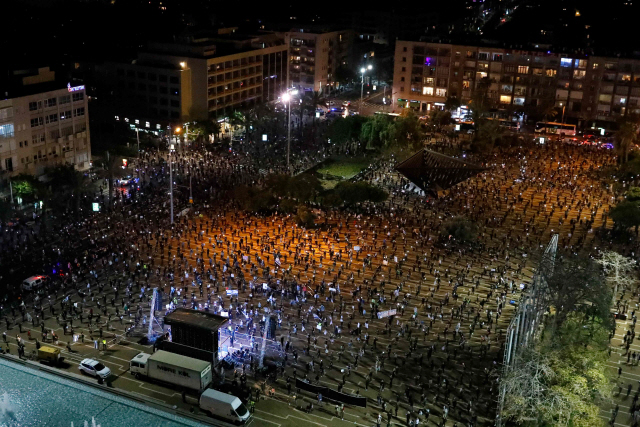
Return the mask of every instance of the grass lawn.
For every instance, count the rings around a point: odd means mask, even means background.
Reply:
[[[372,160],[371,158],[363,157],[336,157],[325,162],[321,167],[315,171],[321,175],[320,181],[323,187],[326,190],[334,188],[339,182],[350,179],[367,167],[368,167]]]
[[[316,171],[322,174],[329,175],[343,179],[350,179],[364,169],[369,166],[371,160],[363,157],[359,157],[355,158],[338,158],[328,162]]]

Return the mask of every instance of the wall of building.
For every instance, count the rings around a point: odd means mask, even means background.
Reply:
[[[0,139],[0,167],[3,178],[23,173],[41,175],[46,168],[61,164],[73,164],[79,170],[89,169],[91,157],[88,104],[83,86],[81,89],[72,92],[65,88],[17,98],[0,101]]]
[[[227,116],[234,111],[254,106],[266,100],[272,100],[283,91],[286,79],[287,46],[279,45],[210,58],[195,58],[178,56],[161,53],[141,53],[137,61],[131,64],[107,63],[101,68],[117,94],[115,101],[124,96],[127,101],[122,103],[120,116],[135,119],[157,121],[150,124],[150,128],[154,130],[180,123]],[[262,96],[265,90],[269,91],[269,97]],[[164,82],[159,82],[160,76],[164,78]]]
[[[353,59],[353,44],[354,32],[351,30],[317,33],[294,31],[285,33],[285,44],[289,47],[290,69],[290,86],[303,91],[326,91],[328,87],[335,84],[335,71],[342,64],[348,65]]]
[[[564,119],[582,126],[594,120],[615,121],[621,116],[631,113],[640,113],[640,61],[615,58],[607,58],[560,54],[548,51],[523,51],[511,49],[401,41],[396,42],[393,88],[393,99],[396,109],[408,106],[423,111],[443,104],[449,96],[458,97],[464,103],[468,103],[479,84],[487,84],[487,95],[495,109],[528,112],[554,108],[564,111]]]

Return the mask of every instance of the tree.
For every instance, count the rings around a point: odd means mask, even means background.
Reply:
[[[240,185],[235,187],[234,192],[235,197],[242,209],[252,212],[263,212],[271,210],[275,203],[275,199],[273,195],[270,191],[256,187],[252,187],[245,185]]]
[[[445,104],[444,109],[450,112],[457,109],[461,106],[461,102],[459,98],[449,96],[445,102]]]
[[[335,186],[334,191],[339,197],[345,205],[351,205],[367,201],[376,202],[383,202],[389,195],[383,190],[365,182],[358,182],[354,183],[346,181],[342,181]],[[335,204],[335,199],[330,199]]]
[[[249,140],[248,139],[250,127],[250,119],[249,115],[245,112],[238,111],[234,111],[229,120],[231,126],[233,126],[237,129],[242,127],[244,129],[245,141]]]
[[[0,199],[0,221],[2,222],[6,222],[12,217],[13,213],[13,207],[10,202],[8,202],[2,199]]]
[[[283,197],[287,195],[289,191],[289,184],[291,180],[291,176],[287,174],[272,174],[267,176],[265,180],[265,187],[272,191],[274,195],[279,197]]]
[[[291,178],[289,182],[289,194],[294,198],[300,201],[313,201],[318,194],[322,191],[322,186],[317,176],[309,174],[301,174]]]
[[[612,296],[614,299],[617,294],[620,287],[624,288],[637,282],[634,272],[637,266],[636,261],[631,258],[625,257],[614,251],[603,251],[601,256],[597,261],[603,268],[607,282],[614,287]]]
[[[440,231],[440,237],[442,241],[452,244],[473,244],[477,242],[478,230],[476,224],[462,216],[454,216],[444,221]]]
[[[312,134],[315,139],[316,122],[316,118],[315,111],[317,107],[327,107],[327,102],[319,91],[314,91],[308,95],[308,99],[307,103],[312,115]]]
[[[486,118],[479,118],[475,123],[476,127],[476,131],[474,135],[474,145],[477,150],[492,150],[495,146],[497,140],[503,135],[504,131],[498,120],[490,120]]]
[[[335,72],[335,80],[341,85],[347,85],[353,82],[356,77],[356,73],[350,68],[345,65],[339,65]]]
[[[547,348],[543,343],[536,348],[524,350],[501,379],[500,384],[504,389],[505,402],[502,417],[522,425],[543,426],[589,427],[604,426],[603,420],[599,417],[600,411],[599,403],[611,396],[610,380],[606,372],[607,352],[598,349],[571,346],[563,350]]]
[[[299,225],[306,228],[312,228],[315,224],[316,215],[305,205],[300,205],[297,209],[296,220]]]
[[[612,208],[609,213],[608,216],[613,220],[615,228],[622,230],[626,230],[634,226],[637,235],[638,231],[638,227],[640,226],[640,208],[636,202],[627,201],[623,201]]]
[[[215,120],[207,119],[209,120],[196,121],[192,128],[192,132],[196,135],[196,139],[203,137],[207,143],[210,135],[217,135],[221,132],[221,127],[219,123]]]
[[[389,129],[393,124],[393,120],[390,116],[384,115],[375,115],[367,119],[362,125],[360,136],[361,141],[366,144],[366,149],[378,149],[389,145],[390,141]]]
[[[387,144],[394,144],[398,146],[408,146],[415,150],[422,148],[424,141],[424,132],[417,116],[411,109],[404,109],[400,116],[395,119],[392,126],[388,127],[388,135],[387,139],[391,141]]]
[[[625,199],[629,201],[636,202],[640,201],[640,187],[630,187],[628,191],[625,194]]]
[[[344,118],[339,117],[332,121],[327,131],[327,136],[331,141],[332,143],[340,145],[359,139],[362,133],[362,129],[365,123],[367,123],[370,119],[366,117],[358,115],[348,116]]]
[[[488,96],[490,86],[491,82],[488,77],[483,77],[478,81],[475,89],[473,92],[472,97],[469,103],[469,106],[471,110],[473,120],[476,124],[479,120],[486,112],[490,106],[491,101]]]
[[[46,174],[50,179],[48,183],[52,190],[53,195],[60,200],[65,200],[67,204],[73,199],[76,215],[80,215],[80,208],[82,193],[87,181],[83,173],[76,170],[73,165],[65,164],[47,169]]]
[[[108,180],[108,195],[109,211],[112,205],[113,189],[114,180],[124,175],[124,172],[120,163],[121,159],[115,156],[112,156],[108,150],[106,156],[102,163],[102,169],[97,171],[97,174],[101,177]]]
[[[636,121],[626,120],[621,123],[618,131],[616,132],[614,141],[616,150],[617,150],[620,164],[626,163],[628,160],[630,150],[638,136],[638,125]]]
[[[12,179],[12,186],[14,194],[18,197],[24,198],[30,196],[35,195],[40,185],[39,181],[33,176],[24,173],[20,173],[20,174],[13,178]]]
[[[453,123],[450,111],[435,109],[431,111],[429,119],[430,124],[436,128],[436,131],[441,132],[442,128]]]
[[[570,315],[586,324],[596,321],[610,322],[610,307],[612,299],[612,293],[611,289],[604,279],[603,271],[597,263],[590,258],[582,257],[572,257],[570,258],[560,258],[556,263],[553,274],[547,281],[549,296],[549,303],[553,310],[553,319],[554,329],[558,330],[563,325]]]

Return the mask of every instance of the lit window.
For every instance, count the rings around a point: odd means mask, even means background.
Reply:
[[[573,60],[570,58],[561,58],[561,67],[566,67],[568,68],[572,66],[572,64]]]
[[[437,90],[436,88],[436,96],[442,97],[446,97],[446,94],[447,90],[442,88],[438,88]]]
[[[505,104],[510,104],[511,102],[511,96],[503,95],[501,95],[500,98],[500,103]]]
[[[425,87],[427,86],[423,87],[423,95],[430,95],[432,96],[434,92],[434,88],[432,87]]]

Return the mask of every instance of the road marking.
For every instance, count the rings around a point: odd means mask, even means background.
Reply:
[[[272,424],[273,424],[279,427],[281,426],[281,424],[271,421],[255,416],[254,415],[253,419],[258,420]]]

